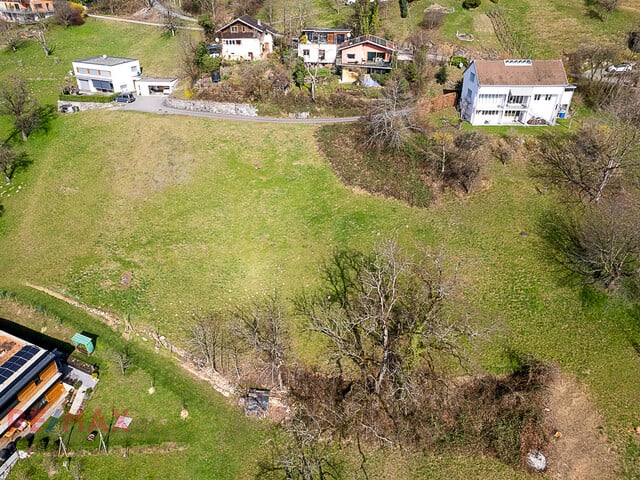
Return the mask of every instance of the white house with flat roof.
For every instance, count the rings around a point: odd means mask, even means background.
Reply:
[[[298,43],[298,56],[302,58],[305,63],[316,63],[326,65],[332,65],[336,62],[338,46],[350,38],[351,34],[351,29],[312,28],[303,28]]]
[[[561,60],[539,60],[517,59],[515,60],[475,60],[468,66],[463,75],[463,81],[460,99],[460,109],[462,117],[473,125],[538,125],[542,124],[555,125],[557,118],[564,118],[568,113],[575,87],[569,83]]]
[[[105,55],[73,61],[73,72],[76,78],[79,92],[90,93],[102,92],[106,93],[129,92],[135,92],[135,80],[139,79],[141,74],[140,62],[136,59],[112,57]]]

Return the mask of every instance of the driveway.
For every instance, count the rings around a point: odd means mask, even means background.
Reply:
[[[350,117],[308,118],[304,119],[298,118],[283,118],[277,117],[247,116],[222,114],[218,114],[209,112],[201,112],[172,108],[165,105],[165,97],[158,95],[153,95],[149,96],[137,96],[135,102],[127,104],[116,104],[116,108],[120,110],[145,112],[150,113],[180,115],[236,121],[240,121],[262,123],[300,124],[352,123],[359,120],[360,116]]]

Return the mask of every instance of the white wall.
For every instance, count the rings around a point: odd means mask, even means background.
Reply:
[[[97,92],[102,91],[96,87],[96,82],[109,82],[112,86],[113,92],[135,92],[134,80],[140,73],[140,65],[138,60],[132,60],[132,61],[112,66],[106,66],[89,63],[79,62],[72,62],[74,72],[78,86],[81,91]]]
[[[273,39],[272,35],[267,33],[260,38],[222,39],[222,54],[223,58],[231,60],[247,60],[251,58],[255,60],[263,58],[273,51]],[[241,44],[230,43],[239,41]]]
[[[298,56],[303,58],[304,62],[313,63],[330,64],[334,64],[336,59],[338,45],[334,44],[322,43],[308,42],[306,43],[299,43],[298,48]],[[325,50],[325,59],[319,61],[319,50]],[[309,50],[309,55],[304,55],[305,50]]]

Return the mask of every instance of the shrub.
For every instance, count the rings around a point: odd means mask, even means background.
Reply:
[[[448,74],[446,65],[442,65],[436,74],[435,77],[438,83],[442,85],[445,84],[448,78]]]
[[[461,63],[465,68],[468,66],[468,61],[466,57],[460,56],[455,56],[450,59],[450,65],[458,67],[459,67]]]
[[[481,0],[464,0],[462,4],[462,7],[466,9],[473,9],[479,7],[481,4]]]
[[[400,8],[400,14],[401,18],[407,18],[408,14],[408,1],[406,0],[399,0]]]

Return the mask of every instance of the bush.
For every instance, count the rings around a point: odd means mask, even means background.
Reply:
[[[458,67],[459,67],[461,63],[465,68],[468,66],[468,61],[466,57],[460,56],[453,56],[450,61],[450,65]]]
[[[438,83],[442,85],[445,84],[448,78],[448,74],[446,65],[442,65],[436,74],[435,77]]]
[[[473,9],[479,7],[481,4],[481,0],[464,0],[462,4],[462,7],[466,9]]]

